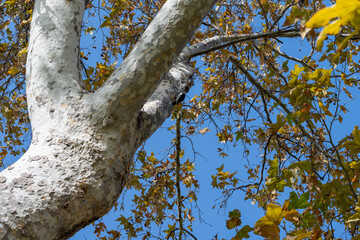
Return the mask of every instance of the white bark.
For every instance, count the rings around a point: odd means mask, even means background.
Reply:
[[[122,190],[128,176],[134,153],[139,145],[151,135],[170,114],[174,98],[183,91],[192,72],[191,68],[182,62],[173,63],[203,18],[210,9],[215,0],[168,0],[146,31],[134,49],[99,91],[95,93],[87,93],[82,86],[79,70],[79,40],[85,0],[36,0],[31,27],[27,66],[27,97],[33,137],[29,150],[17,162],[0,173],[0,239],[64,239],[72,236],[75,232],[108,212],[112,207]]]

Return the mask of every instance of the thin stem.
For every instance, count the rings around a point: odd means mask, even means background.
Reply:
[[[176,178],[177,198],[178,211],[179,229],[179,240],[183,239],[182,238],[183,230],[182,208],[181,210],[181,198],[180,179],[180,158],[181,144],[180,139],[181,141],[181,134],[180,130],[181,126],[181,113],[179,113],[177,118],[176,121],[176,141],[175,145],[176,149],[175,159],[176,163]]]

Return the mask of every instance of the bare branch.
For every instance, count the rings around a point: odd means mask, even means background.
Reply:
[[[300,37],[300,30],[296,28],[294,29],[282,30],[270,32],[263,33],[245,34],[236,35],[222,36],[218,36],[210,38],[198,43],[184,49],[183,53],[183,57],[188,59],[194,57],[214,51],[231,45],[236,43],[263,38],[287,37],[290,38],[296,37]]]

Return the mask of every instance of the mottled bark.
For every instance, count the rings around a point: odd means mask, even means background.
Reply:
[[[134,49],[99,91],[95,93],[86,92],[82,85],[79,67],[79,39],[85,1],[55,0],[36,0],[31,27],[27,66],[27,97],[33,137],[29,150],[15,163],[0,173],[0,239],[65,239],[71,236],[78,230],[105,214],[111,209],[121,192],[127,179],[134,154],[139,145],[157,129],[170,114],[174,98],[185,89],[193,70],[187,66],[185,61],[178,57],[196,28],[210,9],[215,0],[168,0],[146,31]]]

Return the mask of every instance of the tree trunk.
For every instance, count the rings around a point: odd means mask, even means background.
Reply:
[[[32,20],[27,65],[27,98],[33,138],[28,151],[15,163],[0,173],[0,239],[66,239],[82,228],[105,214],[111,209],[118,198],[126,182],[135,151],[162,123],[170,115],[174,100],[184,89],[192,72],[185,60],[177,57],[215,1],[216,0],[168,0],[127,58],[102,87],[95,93],[86,92],[83,87],[79,65],[79,44],[85,1],[57,0],[36,0]]]

